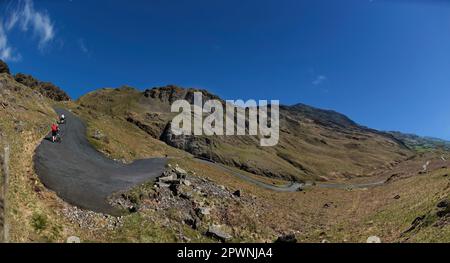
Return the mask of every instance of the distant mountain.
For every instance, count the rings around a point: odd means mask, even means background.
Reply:
[[[450,150],[450,142],[448,141],[437,138],[429,137],[423,137],[416,135],[412,134],[408,134],[395,131],[392,131],[388,133],[392,134],[395,138],[396,138],[402,141],[409,147],[412,149],[422,151],[420,150],[441,149],[446,150]]]
[[[362,128],[360,126],[346,116],[337,112],[330,110],[326,110],[320,109],[300,103],[292,106],[285,106],[284,109],[288,110],[293,111],[304,117],[325,125],[343,128]]]

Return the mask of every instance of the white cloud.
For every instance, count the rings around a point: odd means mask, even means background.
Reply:
[[[48,43],[55,38],[55,33],[54,24],[46,11],[39,11],[35,9],[33,0],[20,0],[13,2],[5,11],[4,19],[0,20],[0,58],[11,61],[20,58],[20,54],[14,54],[14,49],[9,44],[7,34],[16,28],[23,32],[32,32],[33,36],[38,39],[38,48],[41,52],[47,47]]]
[[[0,59],[4,61],[17,61],[21,59],[21,58],[20,54],[16,54],[13,49],[9,44],[8,42],[8,38],[2,24],[0,22]]]
[[[6,28],[8,31],[13,29],[17,25],[19,25],[21,30],[25,32],[29,31],[31,29],[35,35],[35,36],[39,38],[39,48],[41,49],[45,47],[45,45],[55,37],[54,25],[50,17],[46,11],[39,11],[34,8],[34,4],[33,0],[19,0],[17,6],[10,14],[9,18],[6,22]]]
[[[327,77],[323,75],[318,75],[312,82],[312,83],[314,86],[318,86],[324,83],[327,79]]]
[[[84,39],[80,38],[78,41],[78,43],[79,47],[82,52],[87,54],[88,52],[89,54],[89,50],[86,45]]]

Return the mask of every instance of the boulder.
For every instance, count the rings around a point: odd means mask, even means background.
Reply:
[[[191,186],[191,182],[185,179],[181,181],[183,182],[182,183],[187,186]]]
[[[226,242],[231,239],[232,239],[232,236],[222,230],[221,226],[215,225],[208,227],[207,236],[209,236],[215,238],[221,241],[222,242]]]
[[[187,172],[183,169],[177,166],[174,168],[174,172],[181,178],[184,178],[187,174]]]
[[[367,239],[366,243],[382,243],[380,238],[376,236],[371,236]]]
[[[444,200],[440,202],[437,204],[438,209],[439,208],[448,208],[450,205],[450,201],[446,200]]]
[[[176,174],[168,174],[170,175],[163,176],[158,178],[159,183],[160,182],[167,183],[172,182],[176,180],[177,180],[177,178]]]
[[[274,242],[277,243],[297,243],[297,238],[296,240],[295,234],[286,234],[288,235],[283,235],[277,238],[278,239]]]
[[[169,188],[170,186],[170,184],[165,183],[161,182],[157,182],[156,185],[161,188]]]

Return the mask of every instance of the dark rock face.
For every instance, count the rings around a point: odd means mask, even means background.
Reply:
[[[218,160],[211,151],[211,149],[214,145],[213,146],[210,139],[204,136],[184,135],[180,135],[178,136],[172,133],[171,124],[169,123],[163,133],[161,134],[160,139],[169,145],[179,149],[181,149],[190,153],[197,157],[202,157],[214,160],[214,161],[218,161]]]
[[[154,88],[152,89],[148,89],[144,91],[144,97],[149,98],[155,99],[159,99],[161,102],[170,103],[170,104],[177,100],[183,99],[187,100],[192,105],[194,101],[194,92],[201,92],[203,95],[203,104],[207,100],[218,100],[224,102],[217,96],[212,94],[205,90],[199,89],[184,89],[174,85],[169,85],[167,86]]]
[[[69,101],[70,97],[61,89],[53,84],[49,82],[42,82],[29,75],[19,73],[15,75],[15,80],[20,83],[26,86],[39,92],[46,97],[56,101]]]
[[[274,242],[277,243],[297,243],[297,240],[294,234],[288,234],[286,235],[281,236]]]
[[[0,61],[0,73],[3,73],[10,74],[10,72],[9,68],[7,64],[1,60]]]

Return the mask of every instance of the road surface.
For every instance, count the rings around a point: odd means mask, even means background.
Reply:
[[[88,141],[86,137],[86,126],[81,120],[69,111],[62,109],[56,109],[58,115],[65,114],[67,123],[60,125],[62,139],[62,143],[52,143],[49,137],[43,140],[36,150],[34,162],[36,171],[40,179],[46,187],[56,192],[58,196],[69,203],[88,210],[114,215],[121,213],[107,203],[107,197],[115,192],[128,189],[134,186],[156,178],[164,171],[168,159],[162,158],[155,158],[136,161],[130,164],[124,164],[110,159],[95,149]]]

